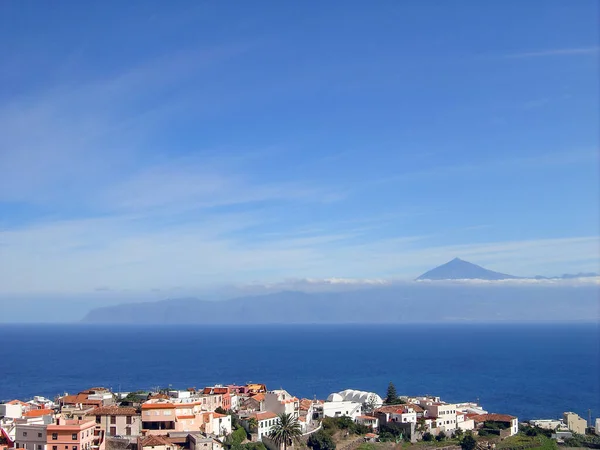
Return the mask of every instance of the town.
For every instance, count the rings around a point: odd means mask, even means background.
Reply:
[[[390,383],[385,399],[375,393],[349,389],[330,394],[325,400],[299,398],[282,389],[268,390],[264,384],[248,383],[244,385],[219,385],[181,390],[157,388],[151,392],[114,393],[108,388],[94,387],[75,394],[65,394],[52,400],[38,395],[29,401],[13,400],[0,404],[0,450],[241,450],[280,450],[291,446],[322,450],[370,448],[387,443],[391,445],[412,445],[421,443],[449,449],[502,448],[534,448],[534,445],[501,446],[519,434],[553,440],[554,445],[599,429],[598,419],[594,428],[589,428],[586,420],[571,412],[564,413],[564,420],[540,420],[530,422],[524,434],[517,417],[484,410],[477,402],[448,403],[435,396],[398,396],[394,385]]]

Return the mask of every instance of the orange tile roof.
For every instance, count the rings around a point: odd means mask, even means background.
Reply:
[[[51,409],[34,409],[36,410],[31,410],[24,413],[23,414],[24,417],[39,417],[47,415],[53,415],[54,411]]]
[[[361,415],[356,417],[362,419],[367,420],[377,420],[377,418],[372,416],[365,415]]]
[[[145,403],[141,405],[142,409],[175,409],[176,405],[172,403]]]
[[[226,417],[228,415],[214,412],[213,415],[213,417],[218,418]]]
[[[255,417],[258,421],[271,419],[279,417],[275,413],[268,411],[264,412],[259,412],[251,414],[250,417]]]
[[[264,401],[265,397],[264,393],[257,393],[259,394],[252,395],[250,398],[260,402],[260,401]]]
[[[8,402],[7,403],[7,404],[16,405],[26,406],[28,404],[17,399],[16,399]]]
[[[312,404],[312,400],[307,399],[304,399],[300,400],[300,409],[303,410],[308,410]]]
[[[177,419],[195,419],[196,416],[194,415],[176,415]]]

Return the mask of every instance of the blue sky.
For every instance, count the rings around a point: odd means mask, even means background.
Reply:
[[[0,6],[0,287],[3,294],[76,294],[108,289],[132,292],[202,287],[222,283],[274,282],[299,278],[409,278],[457,256],[503,272],[527,275],[599,270],[599,40],[597,1],[438,1],[324,2],[98,2],[3,2]]]

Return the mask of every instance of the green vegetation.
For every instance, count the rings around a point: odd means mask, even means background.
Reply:
[[[442,431],[436,436],[436,440],[438,441],[442,441],[446,439],[447,437],[444,431]]]
[[[429,442],[433,440],[433,435],[429,432],[425,432],[422,437],[423,441]]]
[[[477,447],[477,442],[473,436],[470,432],[469,432],[464,435],[460,441],[460,445],[462,449],[463,450],[473,450]]]
[[[357,450],[376,450],[377,448],[377,446],[375,444],[371,443],[361,443],[357,448]]]
[[[380,441],[385,442],[398,442],[403,439],[409,440],[409,435],[405,432],[408,431],[402,425],[398,423],[390,422],[391,423],[381,424],[379,432],[379,437]]]
[[[297,442],[302,434],[300,424],[297,418],[294,417],[290,414],[278,414],[278,419],[269,436],[278,447],[284,446],[284,450],[287,450],[288,445],[292,445],[295,442]]]
[[[597,449],[600,449],[600,436],[575,434],[574,433],[572,438],[565,439],[565,445],[569,447],[585,447]]]
[[[223,408],[219,406],[215,410],[216,413],[223,414],[227,414],[227,411]]]
[[[529,436],[525,433],[522,432],[514,436],[509,437],[497,444],[497,450],[523,450],[527,449],[538,450],[556,450],[558,447],[556,442],[542,434],[533,436]]]
[[[226,448],[235,450],[239,450],[241,448],[241,444],[247,439],[247,435],[246,430],[240,426],[237,426],[232,433],[227,436],[224,443]]]
[[[332,437],[328,432],[323,429],[321,429],[316,432],[310,435],[307,441],[307,445],[310,449],[315,450],[335,450],[336,445]]]
[[[340,417],[325,417],[322,422],[323,429],[331,435],[333,435],[336,431],[340,430],[344,430],[350,433],[358,435],[363,435],[372,432],[371,428],[367,426],[355,423],[351,418],[346,416]]]

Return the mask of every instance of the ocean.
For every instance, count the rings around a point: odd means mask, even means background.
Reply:
[[[559,417],[564,411],[574,411],[587,418],[589,408],[600,417],[600,336],[598,324],[492,325],[330,325],[180,326],[108,326],[107,325],[0,325],[0,399],[28,399],[35,395],[52,397],[65,392],[74,393],[92,386],[105,386],[120,392],[157,387],[189,388],[217,384],[263,382],[271,389],[282,388],[299,397],[326,398],[330,393],[348,388],[378,392],[384,396],[388,383],[393,380],[400,395],[437,394],[447,401],[479,401],[487,411],[517,415],[520,419]]]

